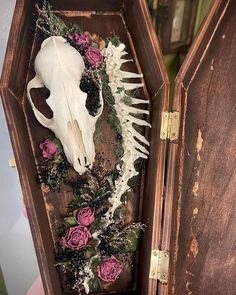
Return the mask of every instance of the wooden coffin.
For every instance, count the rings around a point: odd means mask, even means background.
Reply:
[[[136,69],[140,69],[144,74],[145,85],[144,94],[151,102],[151,111],[150,120],[152,127],[149,136],[151,142],[150,157],[142,177],[142,181],[135,198],[131,203],[131,218],[142,221],[147,227],[142,239],[133,269],[120,282],[105,293],[120,294],[156,294],[157,281],[149,278],[151,250],[159,248],[160,240],[165,157],[165,141],[161,141],[160,137],[161,113],[168,110],[168,84],[156,35],[153,28],[145,0],[86,1],[71,1],[49,1],[56,13],[66,21],[77,23],[83,29],[106,37],[112,32],[118,35],[127,46],[129,57],[135,59]],[[50,131],[41,126],[35,118],[27,98],[25,89],[28,82],[35,74],[32,65],[40,44],[36,37],[37,31],[35,23],[36,14],[35,1],[18,0],[16,4],[1,81],[1,94],[11,137],[17,165],[36,250],[45,291],[46,294],[63,294],[60,279],[55,267],[55,260],[54,235],[57,222],[64,213],[70,197],[65,193],[62,197],[59,192],[45,193],[35,179],[38,163],[39,143]],[[42,112],[47,112],[45,101],[37,99],[35,103]],[[65,294],[77,294],[72,289]],[[111,138],[108,132],[107,139]],[[107,146],[113,143],[106,142]],[[107,147],[102,146],[101,150]]]
[[[234,82],[236,66],[234,55],[236,44],[235,29],[236,9],[234,0],[216,0],[187,56],[183,65],[176,79],[174,99],[171,108],[173,116],[168,115],[169,107],[169,84],[164,68],[157,38],[152,26],[145,0],[112,1],[74,1],[50,1],[57,13],[76,22],[86,29],[104,35],[114,30],[128,45],[129,54],[134,58],[144,74],[146,95],[151,99],[151,112],[150,121],[153,125],[148,137],[151,143],[149,160],[145,168],[139,198],[139,205],[133,208],[138,219],[148,226],[143,236],[129,283],[118,285],[116,289],[106,292],[114,294],[174,294],[178,295],[189,294],[235,294],[236,287],[234,277],[236,269],[235,223],[236,219],[235,198],[235,171],[236,160],[234,149],[236,142],[236,122],[234,111],[236,91]],[[53,217],[66,204],[56,205],[56,196],[45,196],[34,177],[37,173],[36,161],[38,140],[46,132],[34,118],[25,94],[25,86],[33,74],[29,63],[34,57],[38,45],[35,38],[35,23],[32,16],[35,8],[33,2],[18,0],[13,20],[1,82],[1,93],[24,195],[46,294],[62,294],[60,279],[55,269],[55,252],[51,228]],[[169,270],[165,258],[170,256]],[[160,256],[156,255],[159,250],[164,250]],[[56,209],[50,211],[52,203]]]

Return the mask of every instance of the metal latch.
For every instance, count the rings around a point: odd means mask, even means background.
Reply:
[[[168,281],[169,261],[169,255],[168,251],[156,249],[154,250],[152,250],[151,261],[150,271],[149,278],[158,280],[162,283],[165,283],[165,285]]]
[[[170,141],[173,141],[178,139],[179,131],[179,127],[180,119],[179,112],[163,112],[162,115],[161,130],[160,134],[160,138],[163,140],[170,139]]]

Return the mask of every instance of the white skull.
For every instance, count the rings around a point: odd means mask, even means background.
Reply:
[[[103,109],[103,101],[100,89],[100,107],[95,117],[90,115],[86,107],[87,94],[80,89],[80,81],[85,68],[85,65],[82,57],[78,51],[67,43],[65,39],[61,37],[54,36],[48,38],[42,43],[41,48],[36,57],[35,62],[35,68],[36,76],[27,84],[27,95],[37,120],[44,126],[52,130],[62,143],[67,159],[79,174],[83,174],[87,169],[87,167],[91,168],[93,164],[95,156],[95,149],[93,139],[96,121],[101,114]],[[53,118],[49,119],[36,109],[30,95],[30,89],[35,88],[40,88],[45,86],[50,90],[50,95],[46,101],[53,112]]]

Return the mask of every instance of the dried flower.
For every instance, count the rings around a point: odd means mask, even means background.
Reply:
[[[98,43],[102,40],[100,36],[96,34],[92,34],[91,38],[93,43]]]
[[[85,55],[89,63],[93,66],[97,67],[103,63],[104,59],[104,58],[102,54],[99,49],[98,49],[94,47],[89,47],[87,51],[86,50],[86,55]]]
[[[114,255],[111,258],[107,258],[101,261],[97,268],[98,277],[104,281],[107,282],[113,282],[117,279],[121,272],[122,272],[123,268],[121,264]]]
[[[46,193],[50,192],[50,188],[49,185],[45,184],[46,183],[41,183],[41,188],[42,192]]]
[[[64,248],[77,249],[79,249],[87,245],[88,242],[91,237],[91,235],[89,231],[86,227],[82,226],[79,225],[79,226],[70,227],[67,231],[65,237],[63,237],[62,242]]]
[[[72,34],[68,36],[69,39],[73,41],[78,45],[82,46],[86,48],[87,46],[88,48],[91,42],[90,37],[90,36],[89,32],[86,32],[82,33],[79,32]]]
[[[46,140],[42,143],[39,146],[42,151],[42,154],[44,158],[49,160],[53,158],[57,153],[57,147],[54,141],[48,139]]]
[[[83,208],[82,208],[76,211],[76,218],[79,224],[84,226],[88,226],[93,223],[95,219],[93,210],[88,206]]]

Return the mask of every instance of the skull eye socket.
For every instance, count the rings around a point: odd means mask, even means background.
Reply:
[[[98,80],[95,79],[87,76],[88,75],[83,75],[80,82],[80,88],[83,92],[87,93],[86,106],[87,109],[89,114],[94,117],[97,115],[101,106],[99,91],[100,92],[99,84]]]
[[[48,88],[44,87],[42,88],[32,88],[30,91],[32,99],[33,102],[36,109],[43,114],[46,118],[51,119],[53,118],[53,112],[52,110],[47,103],[47,99],[49,98],[50,94],[50,92]]]

